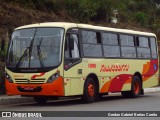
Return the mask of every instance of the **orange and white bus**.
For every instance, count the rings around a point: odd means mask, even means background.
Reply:
[[[120,29],[81,24],[58,22],[53,22],[51,23],[42,23],[29,25],[16,28],[12,35],[8,48],[8,54],[6,60],[6,90],[8,95],[16,95],[29,96],[33,97],[37,103],[45,103],[50,97],[73,96],[81,96],[82,100],[87,103],[94,102],[98,97],[108,93],[109,92],[121,92],[124,97],[138,97],[144,94],[144,88],[155,86],[159,85],[158,75],[159,71],[158,67],[159,63],[156,35],[152,33],[142,32],[124,29]]]

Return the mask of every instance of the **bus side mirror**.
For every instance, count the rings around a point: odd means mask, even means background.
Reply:
[[[69,40],[69,46],[70,50],[74,50],[74,40],[72,36]]]

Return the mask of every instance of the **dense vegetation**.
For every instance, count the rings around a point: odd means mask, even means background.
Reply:
[[[76,20],[79,22],[86,22],[91,21],[95,22],[100,21],[110,22],[111,17],[113,16],[112,11],[116,9],[119,12],[120,22],[136,22],[144,26],[147,25],[154,27],[158,25],[158,21],[160,25],[160,22],[158,18],[159,16],[160,18],[160,8],[156,7],[156,0],[4,0],[7,2],[17,4],[28,9],[38,10],[41,11],[58,14],[63,11],[65,13],[70,15],[70,17],[74,17],[74,20]]]
[[[65,18],[64,20],[69,21],[88,23],[88,22],[99,23],[110,23],[111,19],[113,16],[113,10],[118,10],[118,19],[119,23],[132,24],[137,24],[141,26],[149,28],[156,31],[159,31],[160,25],[160,8],[158,7],[159,1],[160,0],[1,0],[8,3],[7,6],[12,5],[16,7],[21,7],[23,12],[25,13],[22,12],[22,19],[18,19],[13,22],[18,22],[18,24],[15,23],[7,23],[7,26],[14,24],[13,27],[17,27],[15,25],[29,24],[35,22],[45,22],[49,20],[56,21],[58,21],[58,18]],[[37,14],[32,16],[34,18],[28,18],[29,13],[26,12],[26,9],[31,10],[32,12],[36,11],[40,11],[45,12],[47,17],[50,16],[51,19],[43,19],[43,17],[42,16]],[[54,19],[54,18],[51,17],[59,17],[55,20],[51,20]],[[8,12],[15,12],[17,11],[11,10]],[[39,19],[34,19],[39,15]],[[3,15],[3,9],[1,9]],[[15,17],[16,19],[16,16],[12,16],[13,18]],[[23,16],[26,16],[24,20]],[[67,19],[65,17],[67,16]],[[18,14],[20,13],[15,13]]]

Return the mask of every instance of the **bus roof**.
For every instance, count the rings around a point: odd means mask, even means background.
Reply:
[[[22,26],[15,29],[15,30],[28,28],[39,27],[62,27],[66,29],[75,27],[79,28],[83,28],[97,30],[108,31],[112,32],[116,32],[130,34],[135,34],[149,36],[156,36],[154,33],[144,32],[137,31],[125,29],[113,28],[109,27],[105,27],[97,26],[86,24],[78,24],[74,23],[62,22],[47,22],[45,23],[40,23],[28,25]]]
[[[59,27],[68,28],[77,27],[77,24],[73,23],[61,22],[47,22],[45,23],[40,23],[27,25],[16,28],[15,30],[28,28],[41,27]]]

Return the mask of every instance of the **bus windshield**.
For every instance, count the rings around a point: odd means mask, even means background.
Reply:
[[[37,68],[54,67],[59,65],[61,61],[61,50],[62,42],[64,31],[64,29],[60,28],[30,28],[28,29],[23,29],[17,30],[13,32],[8,51],[7,62],[7,67],[16,68],[14,69],[21,68]]]

